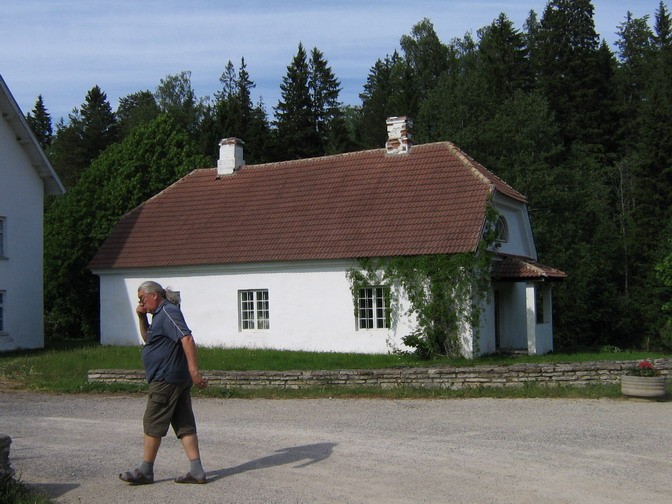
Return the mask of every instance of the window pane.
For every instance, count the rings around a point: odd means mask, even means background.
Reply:
[[[270,329],[270,319],[269,294],[267,290],[260,290],[258,291],[251,290],[247,291],[239,291],[240,305],[240,316],[241,320],[240,325],[242,330],[266,329]]]
[[[373,328],[373,310],[374,306],[373,293],[373,289],[369,288],[360,289],[359,298],[359,327],[362,329],[369,329]]]
[[[389,288],[384,286],[376,287],[360,289],[358,303],[358,325],[360,329],[383,329],[388,328],[389,324],[388,320],[389,316]]]

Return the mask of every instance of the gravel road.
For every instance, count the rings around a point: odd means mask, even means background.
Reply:
[[[145,400],[143,396],[101,395],[53,395],[0,391],[0,432],[12,436],[11,463],[22,481],[44,491],[58,503],[283,503],[451,503],[485,504],[628,503],[667,504],[672,501],[672,402],[637,400],[498,399],[414,400],[341,399],[293,400],[195,399],[203,461],[210,481],[207,485],[177,485],[171,480],[189,469],[180,443],[170,436],[165,439],[155,467],[156,484],[131,488],[118,480],[117,473],[138,466],[141,456],[141,419]]]

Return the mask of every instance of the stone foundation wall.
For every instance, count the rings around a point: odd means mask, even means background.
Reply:
[[[638,361],[602,361],[598,362],[541,364],[520,364],[505,366],[398,368],[319,371],[203,371],[211,386],[225,388],[258,389],[269,388],[294,389],[328,387],[366,387],[387,389],[401,387],[451,389],[456,390],[471,387],[520,387],[527,383],[532,383],[549,386],[585,386],[593,384],[616,384],[626,369],[637,365]],[[138,370],[91,370],[87,376],[90,383],[104,383],[143,384],[145,379],[143,371]],[[672,359],[658,359],[653,362],[665,377],[672,373]]]

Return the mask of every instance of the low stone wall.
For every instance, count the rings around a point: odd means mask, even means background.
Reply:
[[[293,389],[331,387],[365,387],[389,389],[399,387],[450,389],[455,390],[472,387],[520,387],[527,383],[551,386],[585,386],[593,384],[616,384],[627,368],[635,366],[640,361],[602,361],[579,363],[519,364],[504,366],[397,368],[320,371],[203,371],[211,386],[223,388],[258,389],[272,388]],[[89,382],[101,383],[144,384],[144,372],[137,370],[107,370],[90,370],[88,377]],[[657,359],[652,362],[667,377],[672,371],[672,359]]]

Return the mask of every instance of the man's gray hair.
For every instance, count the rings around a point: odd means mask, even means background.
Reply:
[[[138,291],[142,291],[148,294],[156,293],[163,298],[167,300],[172,304],[179,305],[181,300],[179,292],[174,291],[170,289],[170,287],[163,288],[160,284],[154,281],[145,281],[139,286]]]

